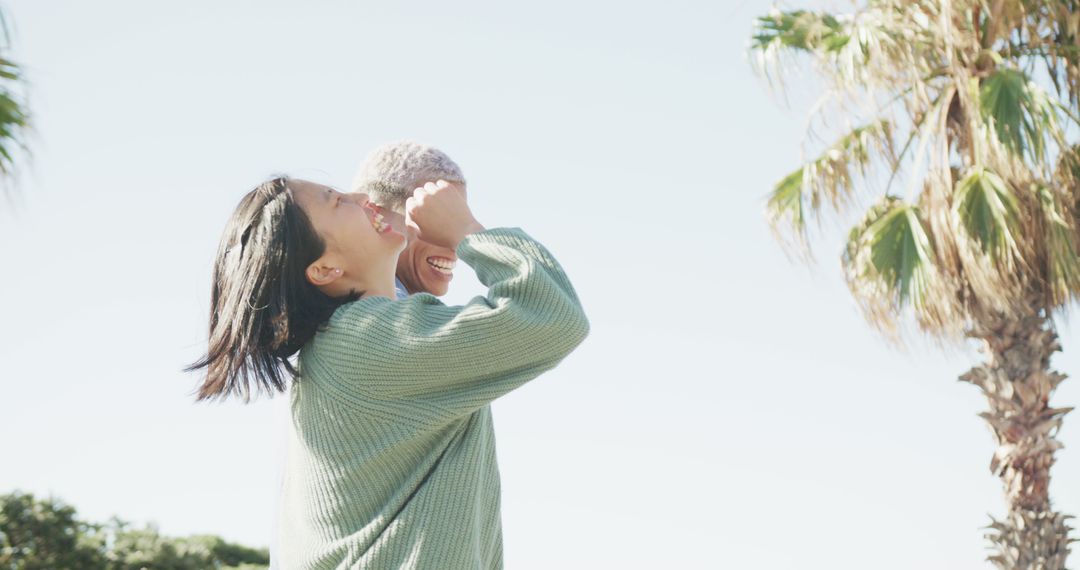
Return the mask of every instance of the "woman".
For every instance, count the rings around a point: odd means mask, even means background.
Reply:
[[[374,568],[445,569],[502,568],[499,483],[489,402],[555,366],[587,336],[588,324],[572,286],[549,251],[518,229],[484,229],[474,218],[459,188],[442,181],[417,189],[406,205],[407,222],[425,241],[455,250],[490,290],[465,306],[449,307],[428,293],[393,301],[395,261],[406,240],[384,223],[363,194],[346,194],[309,182],[277,177],[245,195],[225,229],[214,270],[208,354],[191,368],[207,370],[198,394],[199,400],[282,390],[292,379],[291,420],[277,563],[284,569]],[[299,352],[295,369],[288,358]]]

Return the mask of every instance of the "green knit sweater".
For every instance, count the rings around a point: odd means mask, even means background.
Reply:
[[[554,367],[587,336],[588,323],[571,284],[549,252],[519,229],[500,228],[469,235],[457,248],[458,257],[473,267],[489,293],[461,306],[447,306],[428,293],[397,301],[381,297],[364,298],[338,308],[325,327],[299,352],[300,379],[293,387],[279,539],[281,569],[490,569],[502,567],[500,489],[490,402]]]

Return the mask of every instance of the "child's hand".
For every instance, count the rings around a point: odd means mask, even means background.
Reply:
[[[422,188],[415,189],[413,196],[406,201],[406,225],[415,231],[418,238],[429,243],[454,250],[465,236],[485,229],[473,216],[465,199],[464,193],[460,187],[443,180],[433,183],[429,182]]]

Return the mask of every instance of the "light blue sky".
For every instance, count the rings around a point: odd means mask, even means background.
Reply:
[[[16,488],[63,497],[87,517],[155,520],[168,534],[215,533],[250,544],[267,544],[274,492],[276,403],[193,405],[189,394],[198,378],[179,371],[204,348],[211,259],[225,221],[242,193],[277,171],[346,187],[365,152],[382,142],[407,137],[439,145],[463,165],[476,215],[486,226],[519,225],[549,246],[567,268],[591,316],[592,336],[562,366],[494,405],[503,489],[506,563],[509,568],[981,569],[987,513],[1003,513],[999,483],[987,471],[993,447],[989,431],[975,415],[986,406],[975,388],[954,380],[979,357],[915,347],[905,354],[891,349],[864,324],[839,275],[837,231],[825,234],[814,271],[789,262],[769,233],[761,212],[767,189],[797,164],[807,108],[781,106],[752,72],[744,52],[753,17],[769,10],[766,1],[684,2],[408,3],[190,0],[186,2],[27,0],[6,3],[17,32],[17,55],[33,82],[36,159],[21,181],[18,211],[0,214],[2,388],[0,492]],[[1062,511],[1080,513],[1080,416],[1067,417],[1052,493]],[[1061,371],[1080,375],[1080,340],[1063,324],[1065,352],[1054,360]],[[458,303],[481,291],[469,270],[462,268],[448,300]],[[1057,406],[1080,403],[1080,379],[1059,389]]]

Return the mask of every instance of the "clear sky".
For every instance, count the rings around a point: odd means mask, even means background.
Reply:
[[[463,165],[476,215],[487,226],[521,226],[550,247],[574,281],[592,322],[592,336],[560,367],[495,404],[507,568],[983,569],[986,513],[1003,514],[1000,484],[988,471],[993,439],[976,414],[986,406],[976,388],[955,381],[980,356],[975,352],[945,354],[923,345],[898,353],[865,325],[840,277],[838,231],[825,231],[814,270],[791,263],[772,239],[762,214],[767,189],[798,163],[807,107],[781,105],[752,72],[744,52],[754,16],[766,13],[768,2],[413,2],[189,0],[184,2],[20,0],[5,3],[16,27],[16,54],[32,82],[35,160],[21,180],[16,210],[0,213],[0,363],[1,491],[20,489],[63,497],[87,517],[156,521],[167,534],[214,533],[252,545],[267,545],[274,498],[278,400],[197,406],[189,396],[198,378],[179,371],[205,348],[211,260],[224,223],[243,192],[278,171],[346,188],[364,154],[379,143],[406,137],[438,145]],[[1059,509],[1080,515],[1080,415],[1067,416],[1052,491]],[[1063,323],[1064,352],[1053,363],[1064,372],[1080,376],[1080,336]],[[482,290],[463,264],[448,301],[461,302]],[[1063,383],[1055,405],[1080,404],[1080,379]]]

